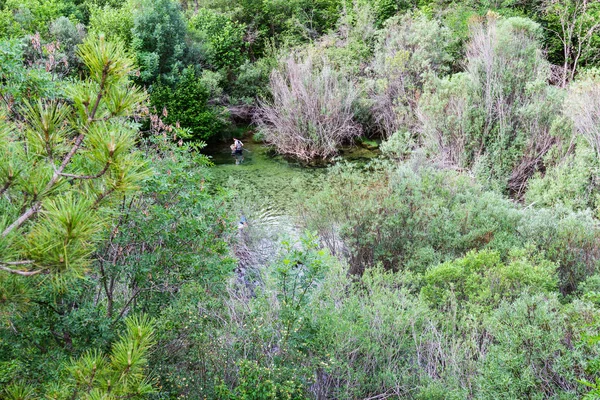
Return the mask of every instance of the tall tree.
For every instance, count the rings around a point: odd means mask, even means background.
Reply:
[[[172,0],[141,0],[134,5],[134,25],[132,31],[132,45],[141,68],[139,80],[143,83],[152,83],[159,75],[168,74],[179,71],[182,66],[182,62],[186,49],[185,37],[187,29],[180,5]]]

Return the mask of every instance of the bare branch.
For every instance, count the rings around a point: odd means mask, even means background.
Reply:
[[[39,274],[45,271],[44,269],[39,270],[27,271],[19,270],[8,267],[7,265],[18,265],[31,264],[34,262],[32,261],[26,261],[28,262],[23,262],[20,264],[11,263],[3,262],[0,263],[0,270],[15,274],[22,276],[31,276]]]
[[[5,237],[11,232],[15,229],[19,227],[32,216],[38,212],[41,208],[41,202],[39,201],[35,203],[28,209],[16,220],[3,231],[1,237]]]
[[[266,141],[274,145],[280,153],[290,154],[305,160],[317,157],[328,157],[336,154],[338,145],[350,140],[360,133],[360,126],[353,121],[353,112],[352,107],[358,96],[358,90],[352,82],[333,70],[326,60],[319,60],[322,66],[317,66],[311,55],[299,60],[297,56],[290,56],[281,68],[272,73],[270,82],[273,98],[272,102],[262,101],[256,117],[256,122],[265,135]]]
[[[111,161],[109,160],[104,167],[100,172],[94,175],[79,175],[63,173],[60,173],[60,176],[66,177],[68,178],[84,180],[96,179],[100,177],[106,173],[109,168]]]
[[[7,180],[3,187],[0,190],[0,195],[4,194],[4,193],[10,186],[12,182],[12,179],[8,179],[10,180]]]

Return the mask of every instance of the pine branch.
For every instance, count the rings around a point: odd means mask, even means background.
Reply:
[[[86,180],[95,179],[99,178],[107,172],[110,166],[111,162],[111,160],[109,160],[101,171],[94,175],[79,175],[63,173],[60,173],[60,176],[66,177],[68,178]]]
[[[84,132],[88,130],[89,126],[93,121],[105,89],[108,70],[110,63],[107,63],[103,69],[101,83],[94,106],[91,113],[88,117],[87,123],[81,134],[77,137],[73,146],[63,160],[59,168],[54,173],[52,177],[42,192],[48,192],[57,182],[65,168],[79,149],[85,137],[85,133]],[[1,237],[6,237],[9,233],[18,228],[41,209],[41,201],[37,201],[28,209],[14,222],[3,231]]]
[[[111,188],[100,194],[94,203],[92,207],[92,208],[96,208],[104,198],[105,198],[111,194],[115,191],[115,188]]]
[[[10,266],[29,265],[34,264],[34,261],[30,260],[22,260],[24,261],[6,262],[0,262],[0,270],[2,270],[10,273],[19,275],[24,276],[32,276],[44,272],[44,270],[25,271],[11,268]]]

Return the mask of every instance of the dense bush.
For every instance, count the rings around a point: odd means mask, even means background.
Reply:
[[[473,168],[480,177],[501,188],[507,188],[518,196],[523,193],[528,179],[541,165],[544,156],[551,148],[556,140],[552,134],[553,124],[561,109],[562,101],[560,93],[545,84],[549,73],[549,66],[542,56],[539,43],[540,27],[531,21],[523,18],[500,19],[492,14],[474,26],[467,49],[466,72],[436,81],[420,101],[419,110],[425,147],[441,162],[461,167]]]
[[[490,247],[507,250],[519,243],[515,237],[505,234],[519,219],[517,210],[499,196],[486,192],[469,178],[451,173],[446,173],[427,168],[415,171],[408,165],[397,168],[385,164],[368,166],[365,174],[349,166],[337,167],[328,179],[327,189],[316,195],[305,209],[308,226],[315,229],[333,245],[338,243],[334,233],[339,230],[339,234],[348,248],[343,250],[350,256],[351,273],[361,273],[369,266],[381,263],[388,269],[424,271],[427,267],[464,254],[470,249]],[[332,252],[339,253],[338,249],[332,247]]]
[[[122,4],[123,8],[118,8],[112,7],[108,4],[103,7],[95,6],[90,9],[90,14],[89,29],[91,34],[104,34],[110,40],[118,40],[122,42],[127,46],[131,46],[133,35],[132,30],[134,26],[134,15],[128,7],[130,3]]]
[[[50,28],[50,36],[56,41],[56,45],[62,54],[64,54],[64,59],[59,56],[53,56],[59,59],[64,63],[72,68],[78,66],[78,60],[76,56],[76,46],[82,43],[85,37],[85,27],[80,24],[76,25],[66,17],[60,17],[51,23]]]
[[[218,70],[223,69],[227,71],[235,70],[240,66],[244,59],[244,51],[245,45],[244,41],[245,27],[242,25],[232,21],[226,16],[207,9],[200,9],[197,14],[192,17],[189,23],[193,33],[196,35],[206,55],[209,66]]]
[[[405,14],[401,17],[395,17],[388,20],[379,35],[379,39],[371,67],[373,78],[371,93],[373,118],[384,137],[388,137],[400,129],[414,132],[417,124],[416,117],[417,102],[426,81],[447,71],[450,58],[447,50],[451,41],[448,30],[441,26],[439,22],[420,15]]]
[[[525,197],[527,203],[543,207],[553,206],[561,204],[574,210],[583,210],[587,208],[597,210],[599,205],[597,176],[598,166],[598,161],[594,151],[580,138],[572,142],[577,144],[575,150],[559,158],[557,162],[548,164],[544,175],[539,174],[530,180]]]
[[[185,69],[178,77],[177,83],[172,87],[167,83],[159,82],[152,87],[150,102],[156,109],[157,113],[162,113],[165,122],[185,128],[190,130],[192,139],[203,140],[215,135],[224,125],[224,111],[208,104],[210,93],[203,83],[196,75],[194,69],[190,67]]]
[[[498,195],[488,192],[469,178],[453,172],[437,171],[428,167],[411,167],[408,163],[398,167],[376,164],[367,167],[367,174],[348,166],[336,168],[328,179],[324,190],[302,206],[303,218],[308,228],[318,231],[324,242],[334,254],[348,257],[351,273],[360,274],[368,267],[381,263],[387,269],[421,272],[441,262],[464,256],[469,250],[480,249],[498,250],[503,257],[502,262],[510,262],[511,251],[526,249],[531,245],[532,257],[536,254],[557,264],[560,289],[565,293],[573,292],[579,283],[596,270],[600,255],[596,241],[600,232],[589,212],[573,212],[563,207],[544,209],[521,209]]]
[[[156,1],[140,0],[133,4],[132,48],[136,55],[140,71],[139,80],[143,83],[152,83],[161,73],[169,76],[178,72],[184,66],[182,62],[186,52],[187,45],[185,41],[186,31],[186,25],[181,10],[180,5],[172,0],[160,0]]]
[[[353,106],[358,96],[357,88],[352,81],[333,70],[326,59],[316,60],[310,54],[302,59],[293,55],[284,60],[279,68],[272,73],[270,83],[272,99],[262,101],[256,118],[256,122],[267,143],[273,144],[279,152],[292,155],[305,160],[317,157],[329,157],[336,154],[339,146],[350,141],[360,133],[360,127],[354,120]]]
[[[53,75],[42,67],[37,65],[32,68],[24,68],[25,61],[24,54],[26,46],[22,39],[0,40],[0,62],[2,66],[0,70],[0,98],[6,106],[6,113],[18,112],[25,99],[33,101],[43,98],[52,98],[59,97],[63,92],[57,83],[53,78]]]
[[[582,136],[597,153],[600,158],[600,71],[590,71],[582,80],[574,82],[570,85],[565,112],[572,120],[576,132]]]

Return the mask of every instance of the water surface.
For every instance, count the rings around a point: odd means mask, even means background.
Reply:
[[[275,154],[269,147],[246,138],[244,142],[244,150],[242,155],[232,155],[230,147],[233,141],[213,143],[202,152],[210,156],[215,165],[212,170],[217,183],[235,194],[231,206],[233,212],[247,220],[247,227],[240,231],[243,237],[238,252],[243,253],[249,265],[263,265],[271,260],[277,252],[282,239],[296,240],[301,233],[300,224],[296,217],[296,203],[322,189],[325,182],[326,164],[316,167],[304,166],[300,163]],[[355,162],[363,162],[379,154],[356,146],[343,151],[343,159]]]

